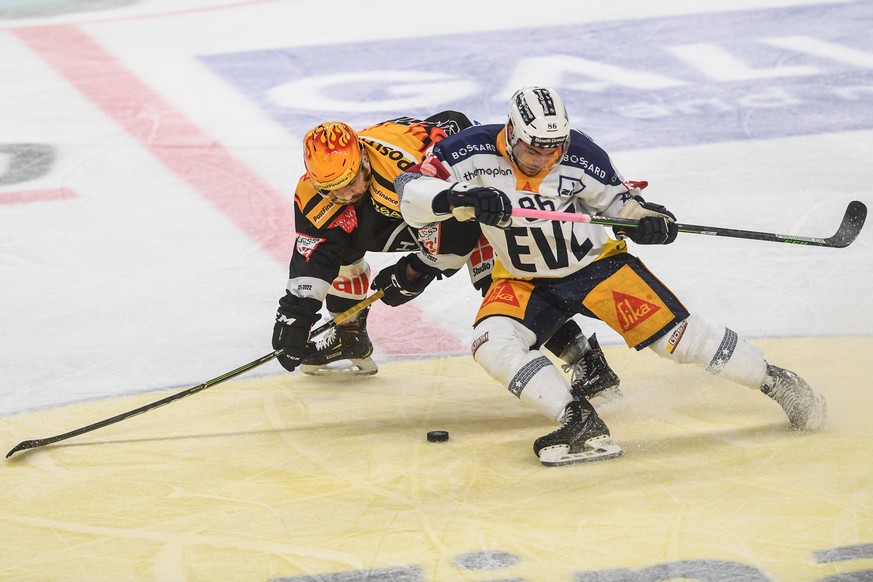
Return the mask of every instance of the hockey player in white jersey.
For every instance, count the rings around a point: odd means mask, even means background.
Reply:
[[[792,426],[799,430],[819,430],[826,418],[826,400],[795,373],[767,363],[760,349],[727,328],[711,324],[698,314],[690,314],[677,297],[628,250],[626,238],[638,244],[670,244],[677,236],[674,215],[663,206],[643,200],[644,182],[627,182],[614,167],[607,153],[582,132],[572,129],[562,98],[550,87],[525,87],[511,97],[507,123],[477,126],[434,145],[420,164],[407,170],[395,180],[404,220],[417,227],[455,217],[477,219],[496,256],[492,284],[481,305],[474,324],[473,357],[498,383],[563,426],[535,441],[534,451],[545,466],[563,465],[620,456],[622,450],[584,394],[577,393],[539,348],[566,318],[577,313],[602,320],[636,350],[647,348],[675,362],[697,364],[710,372],[763,392],[782,406]],[[614,228],[614,239],[602,225],[510,217],[513,207],[614,216],[639,220],[638,228]]]
[[[492,258],[491,245],[483,244],[479,225],[472,222],[444,221],[436,227],[414,231],[402,219],[392,180],[405,169],[421,161],[430,145],[473,124],[463,113],[447,110],[421,120],[404,117],[389,120],[357,132],[343,122],[323,122],[307,133],[303,140],[305,173],[298,181],[294,194],[295,222],[297,235],[289,266],[289,277],[285,294],[280,299],[272,334],[272,348],[283,351],[277,360],[289,372],[300,367],[304,373],[315,375],[373,375],[379,370],[371,356],[374,348],[367,331],[368,308],[351,320],[336,326],[322,339],[310,343],[309,333],[323,305],[333,315],[346,311],[366,297],[370,283],[370,268],[365,256],[369,252],[406,253],[395,263],[381,270],[372,280],[372,289],[384,291],[382,302],[394,307],[415,299],[436,277],[449,276],[467,264],[473,286],[482,293],[490,287]],[[587,338],[574,320],[568,320],[546,343],[546,348],[560,358],[572,376],[574,388],[590,398],[601,396],[605,401],[620,396],[618,376],[611,370],[594,336]],[[439,249],[438,256],[427,251]]]

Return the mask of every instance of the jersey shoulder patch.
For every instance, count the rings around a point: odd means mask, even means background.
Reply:
[[[359,132],[359,136],[370,163],[371,176],[368,186],[370,199],[377,212],[390,218],[401,219],[399,201],[393,182],[396,177],[423,159],[425,150],[436,139],[441,139],[446,135],[439,127],[410,118],[399,118],[394,120],[384,122]]]
[[[342,212],[343,206],[335,204],[320,195],[311,182],[305,173],[298,182],[294,198],[298,211],[298,215],[302,215],[309,223],[317,229],[321,229],[330,224],[331,220]]]
[[[474,155],[480,154],[491,155],[500,157],[501,154],[497,146],[497,137],[504,126],[500,124],[490,124],[471,127],[457,134],[449,136],[433,146],[433,153],[442,161],[451,166],[463,161]]]
[[[577,130],[571,130],[571,137],[570,144],[562,160],[561,165],[577,168],[582,170],[588,175],[600,182],[607,185],[615,185],[620,182],[608,154],[586,134]]]
[[[298,234],[295,241],[295,248],[298,253],[305,258],[306,262],[308,262],[318,246],[326,240],[326,239],[318,237],[314,237]]]

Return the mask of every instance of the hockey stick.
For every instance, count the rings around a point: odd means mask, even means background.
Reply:
[[[23,441],[10,450],[5,457],[8,458],[17,452],[44,446],[84,434],[119,422],[126,419],[146,412],[207,389],[255,368],[272,360],[283,353],[282,349],[272,352],[222,375],[162,399],[129,411],[75,430],[47,438]],[[310,337],[315,337],[335,327],[339,324],[349,319],[385,295],[383,290],[379,290],[368,297],[311,332]]]
[[[847,247],[856,239],[866,221],[867,207],[861,201],[851,201],[848,206],[841,223],[834,235],[826,238],[810,237],[697,225],[677,223],[679,232],[716,236],[720,236],[813,246],[840,248]],[[543,210],[520,208],[513,208],[511,216],[535,219],[555,220],[634,228],[640,224],[638,220]]]

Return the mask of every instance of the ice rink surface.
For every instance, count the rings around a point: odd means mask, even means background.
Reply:
[[[0,434],[8,449],[21,440],[61,433],[156,400],[267,354],[277,299],[284,291],[293,236],[291,197],[302,168],[300,140],[317,122],[338,118],[360,128],[398,116],[457,109],[484,123],[503,121],[507,97],[519,86],[544,83],[561,89],[574,124],[606,148],[625,177],[650,182],[646,197],[669,207],[681,222],[818,237],[833,235],[849,200],[873,204],[869,178],[873,148],[873,3],[750,0],[524,4],[446,1],[430,6],[405,3],[197,0],[0,1],[0,374]],[[364,382],[330,383],[284,372],[273,362],[238,380],[78,439],[15,457],[0,466],[0,580],[281,580],[310,581],[529,580],[873,580],[873,464],[869,359],[873,316],[865,299],[873,286],[873,237],[868,229],[848,248],[838,250],[684,234],[671,246],[632,249],[693,311],[756,341],[773,362],[794,369],[829,397],[832,422],[820,435],[793,435],[775,403],[702,373],[627,350],[607,327],[582,321],[604,344],[628,397],[601,410],[626,456],[596,465],[546,469],[534,458],[529,445],[553,426],[497,386],[469,358],[470,323],[479,301],[464,272],[435,284],[418,300],[401,308],[375,307],[369,323],[382,371]],[[423,433],[436,427],[451,430],[449,444],[428,445]],[[393,262],[392,256],[371,255],[373,270]]]

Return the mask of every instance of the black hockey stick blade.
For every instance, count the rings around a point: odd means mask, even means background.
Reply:
[[[835,234],[827,240],[831,241],[834,247],[841,248],[847,247],[856,239],[864,225],[867,215],[867,209],[866,205],[859,201],[852,201],[849,205],[840,226]]]
[[[15,446],[6,455],[7,459],[15,453],[48,445],[65,440],[111,425],[146,412],[207,389],[253,369],[272,360],[283,353],[283,350],[276,350],[222,375],[162,399],[89,425],[61,434],[41,439],[25,440]],[[319,335],[352,317],[382,297],[384,292],[379,290],[311,332],[312,337]]]
[[[99,429],[165,405],[209,388],[261,365],[277,357],[281,352],[275,351],[220,376],[157,401],[86,426],[61,434],[41,439],[27,440],[18,444],[7,453],[6,458],[10,457],[17,452],[40,447],[48,445]]]
[[[812,246],[843,248],[849,246],[857,237],[866,221],[867,208],[861,201],[851,201],[848,206],[841,223],[836,233],[828,238],[821,238],[718,227],[676,223],[679,232],[704,235],[728,237]],[[512,208],[512,217],[579,222],[617,227],[635,228],[639,227],[639,220],[626,218],[599,216],[590,216],[585,214],[523,208]]]
[[[750,239],[804,245],[837,248],[844,248],[850,245],[858,236],[865,222],[867,214],[867,208],[865,204],[859,201],[851,201],[848,206],[843,218],[835,234],[826,238],[822,238],[801,236],[733,229],[685,224],[677,224],[679,232]]]

